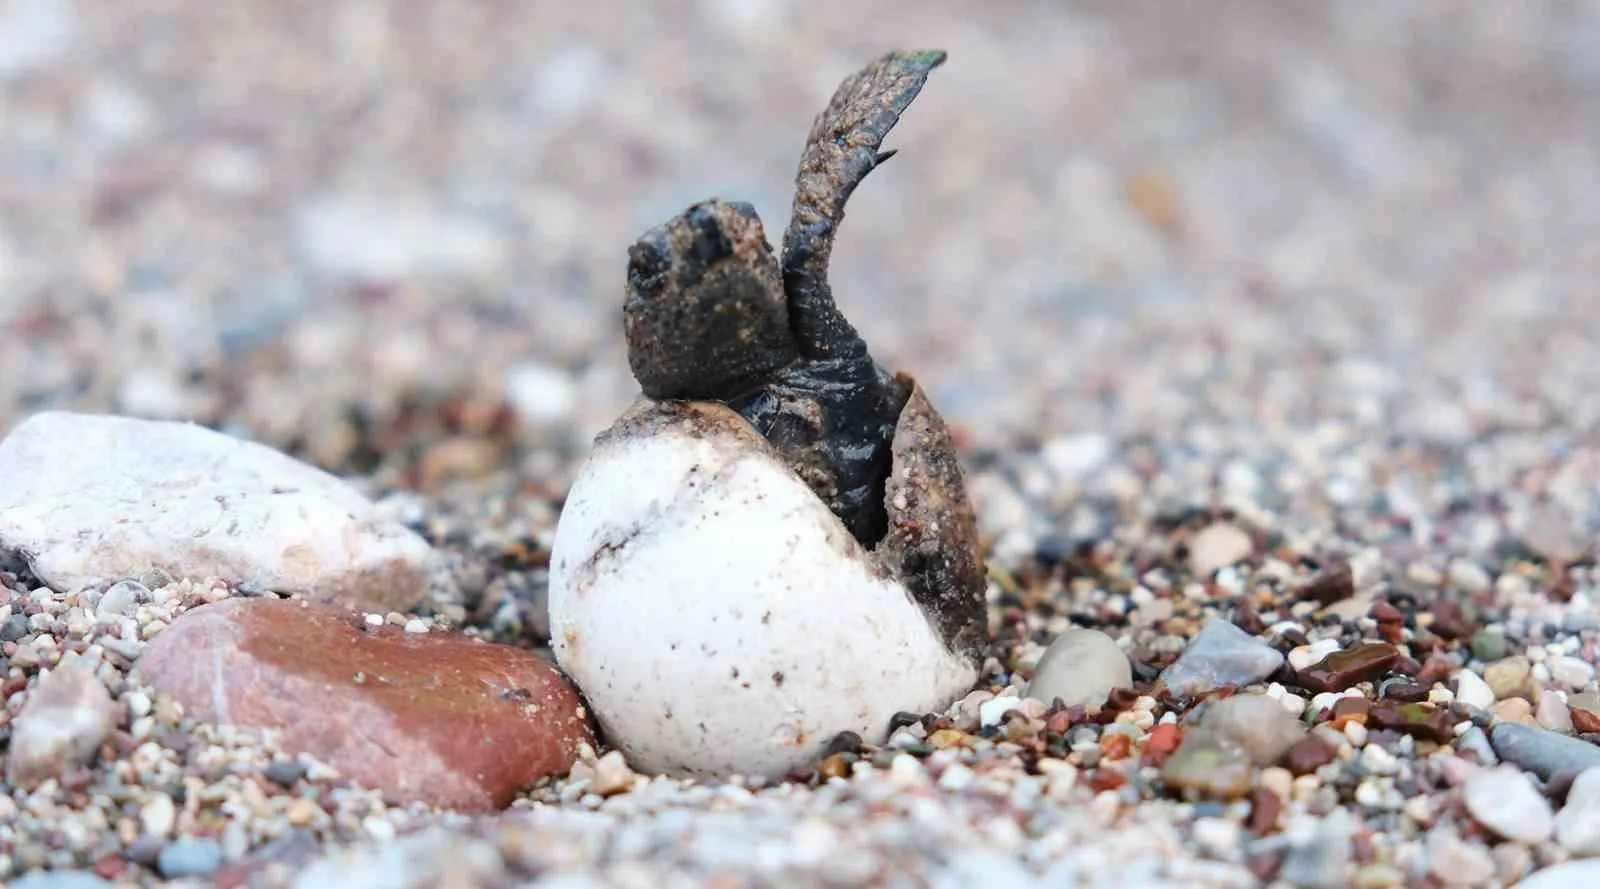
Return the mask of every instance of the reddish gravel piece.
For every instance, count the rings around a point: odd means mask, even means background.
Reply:
[[[285,749],[318,756],[350,779],[381,790],[392,802],[420,801],[445,808],[484,810],[504,808],[518,792],[546,776],[566,774],[577,757],[580,743],[596,743],[579,695],[555,668],[529,651],[436,633],[412,634],[388,625],[368,626],[360,616],[334,607],[293,600],[231,599],[190,611],[156,636],[136,666],[157,691],[179,700],[189,716],[207,722],[280,729]]]

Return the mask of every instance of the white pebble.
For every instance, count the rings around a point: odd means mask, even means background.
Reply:
[[[985,701],[978,706],[980,723],[984,727],[999,725],[1007,712],[1020,706],[1022,698],[1014,696],[1002,696]]]
[[[157,792],[140,808],[140,822],[145,833],[151,836],[164,838],[170,835],[176,823],[176,810],[174,802],[169,795]]]
[[[1344,727],[1344,734],[1353,747],[1360,748],[1366,744],[1368,736],[1368,731],[1365,725],[1354,720],[1349,720]]]
[[[1479,709],[1488,709],[1493,705],[1495,698],[1493,691],[1484,680],[1471,670],[1463,669],[1456,674],[1457,689],[1454,697],[1461,703]]]

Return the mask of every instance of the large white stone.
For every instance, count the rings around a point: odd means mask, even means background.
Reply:
[[[372,503],[337,478],[269,448],[191,424],[64,412],[45,412],[24,421],[0,443],[0,548],[19,553],[44,582],[63,591],[110,584],[126,579],[213,579],[376,611],[409,610],[426,592],[432,552],[426,541],[402,525],[376,517]]]
[[[846,730],[881,742],[894,712],[940,710],[973,686],[977,667],[951,652],[904,586],[875,567],[857,540],[755,431],[729,410],[706,407],[713,418],[700,426],[670,423],[641,434],[602,435],[571,489],[553,542],[549,595],[552,649],[587,698],[608,739],[641,771],[696,776],[777,776],[813,761],[833,735]]]

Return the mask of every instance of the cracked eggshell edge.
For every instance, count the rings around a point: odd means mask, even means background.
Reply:
[[[553,543],[549,595],[552,647],[560,665],[580,686],[608,740],[642,771],[706,777],[738,774],[777,777],[810,763],[833,735],[845,730],[881,739],[894,712],[939,710],[969,690],[978,677],[973,659],[953,652],[901,582],[887,574],[743,417],[722,405],[640,400],[600,437],[569,493]]]

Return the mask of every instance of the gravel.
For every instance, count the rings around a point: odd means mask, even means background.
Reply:
[[[645,28],[632,5],[421,7],[0,1],[0,430],[52,409],[199,422],[335,473],[440,554],[423,599],[379,620],[544,650],[548,545],[566,491],[590,439],[633,398],[617,316],[626,243],[694,200],[719,193],[782,219],[803,131],[840,76],[892,45],[944,46],[951,56],[892,140],[899,153],[856,196],[832,267],[835,292],[885,365],[912,370],[956,431],[989,555],[991,650],[978,689],[944,713],[904,714],[888,737],[834,740],[814,770],[776,782],[687,782],[643,776],[605,750],[490,815],[393,805],[268,736],[194,721],[131,673],[144,644],[193,607],[258,591],[207,578],[118,577],[67,590],[0,556],[0,731],[9,757],[40,686],[68,653],[82,659],[114,702],[117,721],[91,759],[29,788],[0,787],[0,878],[28,888],[160,883],[170,873],[272,886],[777,885],[1389,886],[1593,886],[1600,871],[1571,806],[1594,806],[1582,769],[1600,766],[1600,572],[1600,363],[1598,216],[1580,199],[1600,188],[1600,15],[1585,5],[1342,4],[1291,13],[1263,0],[1213,6],[884,4],[866,25],[853,3],[694,3]],[[1107,633],[1131,665],[1131,683],[1091,709],[1030,699],[1027,683],[1051,643],[1073,627]],[[1270,765],[1203,731],[1202,705],[1245,693],[1272,698],[1309,733]],[[1486,780],[1556,814],[1554,831],[1524,832],[1472,808]],[[1303,671],[1369,645],[1358,672]]]

